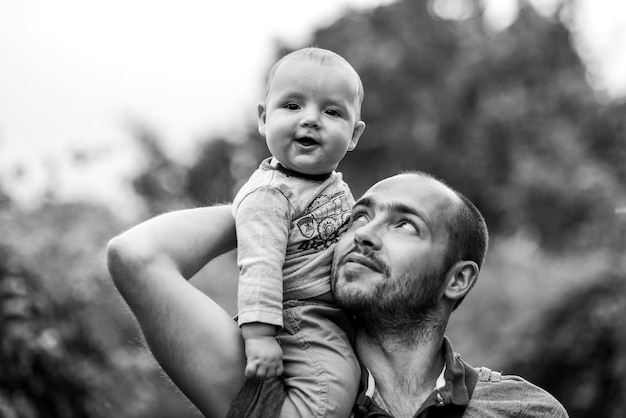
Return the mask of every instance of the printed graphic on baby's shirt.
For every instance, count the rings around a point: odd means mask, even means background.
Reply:
[[[342,191],[332,195],[327,195],[323,194],[318,196],[305,211],[301,218],[296,221],[297,228],[302,237],[297,237],[296,241],[300,241],[298,248],[299,251],[305,251],[310,250],[317,251],[325,249],[336,243],[340,236],[346,229],[349,222],[352,205],[349,195]]]

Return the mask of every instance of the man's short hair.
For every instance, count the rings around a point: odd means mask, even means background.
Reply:
[[[432,179],[442,184],[458,196],[461,202],[448,210],[444,215],[446,218],[444,222],[448,233],[448,245],[444,259],[442,271],[445,273],[456,263],[460,261],[471,261],[476,263],[479,269],[481,268],[487,251],[489,238],[487,226],[483,216],[476,206],[471,202],[467,196],[450,186],[443,180],[424,172],[407,172]],[[465,296],[456,301],[454,308],[455,310],[463,300]]]
[[[474,262],[481,268],[488,248],[488,230],[483,216],[477,208],[466,196],[456,190],[455,192],[462,202],[456,209],[456,212],[451,214],[447,228],[450,236],[446,264],[448,268],[458,261],[465,260]]]
[[[471,261],[476,263],[479,269],[481,268],[488,248],[488,230],[484,217],[475,205],[462,193],[448,186],[460,198],[461,202],[449,215],[446,225],[448,232],[448,247],[444,262],[444,266],[446,271],[459,261]],[[465,297],[464,296],[457,300],[454,309],[458,307]]]
[[[284,56],[272,66],[268,74],[266,84],[266,98],[270,91],[272,82],[276,72],[280,65],[289,59],[294,58],[299,58],[319,63],[321,65],[331,65],[344,66],[353,72],[357,82],[357,119],[360,119],[360,111],[364,95],[364,88],[360,77],[358,73],[347,60],[338,54],[332,51],[316,47],[306,47],[292,52]]]

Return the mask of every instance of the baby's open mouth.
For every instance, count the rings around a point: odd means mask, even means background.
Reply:
[[[302,137],[300,138],[296,138],[296,142],[304,146],[311,146],[319,144],[313,139],[309,137]]]

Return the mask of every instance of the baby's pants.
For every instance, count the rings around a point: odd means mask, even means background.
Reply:
[[[273,388],[273,393],[258,392],[263,386],[259,381],[249,380],[233,402],[228,416],[247,417],[257,416],[276,417],[281,407],[274,402],[287,398],[292,402],[301,417],[331,417],[344,418],[349,416],[357,394],[360,375],[360,368],[351,344],[352,330],[350,320],[343,311],[333,306],[318,301],[285,301],[283,315],[283,328],[277,336],[283,350],[284,373],[277,383],[267,386]],[[271,399],[274,405],[267,405]],[[290,418],[294,415],[289,413]]]

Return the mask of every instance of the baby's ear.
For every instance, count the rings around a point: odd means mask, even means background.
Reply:
[[[358,121],[355,125],[350,143],[349,148],[348,146],[348,151],[351,151],[355,149],[362,134],[365,129],[366,125],[363,121]]]
[[[261,102],[262,103],[259,103],[257,108],[258,112],[258,130],[260,134],[264,137],[266,136],[266,127],[265,129],[266,121],[266,107],[265,103]]]

